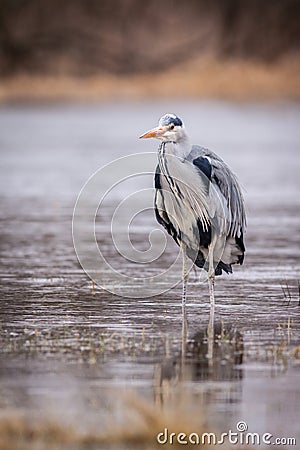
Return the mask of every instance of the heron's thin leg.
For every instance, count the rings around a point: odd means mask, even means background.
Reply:
[[[208,260],[209,267],[208,270],[208,276],[209,290],[210,302],[211,308],[214,307],[215,302],[214,297],[214,280],[215,276],[214,259],[214,250],[215,244],[216,242],[214,237],[209,247]]]
[[[182,282],[183,280],[182,289],[182,309],[183,319],[186,315],[186,311],[185,309],[186,305],[187,285],[188,278],[187,263],[186,247],[185,244],[182,243],[181,245],[183,256],[182,276]]]
[[[210,312],[208,328],[207,333],[208,331],[208,349],[207,356],[209,365],[212,365],[213,357],[214,333],[214,316],[215,308],[214,289],[215,271],[213,261],[214,263],[214,250],[216,242],[216,237],[215,235],[209,247],[208,260],[209,267],[208,270],[208,282],[209,286],[210,306]]]
[[[183,306],[182,313],[182,322],[181,349],[181,358],[182,368],[185,362],[186,348],[187,338],[188,324],[187,319],[186,310]]]
[[[214,304],[211,304],[210,311],[209,322],[207,331],[208,341],[208,345],[207,356],[209,364],[210,365],[212,365],[213,356],[214,336]]]
[[[182,278],[182,284],[183,282],[182,289],[182,350],[181,355],[182,359],[181,362],[181,366],[182,370],[184,369],[184,365],[186,349],[187,331],[187,321],[186,306],[187,284],[188,278],[187,263],[186,246],[182,242],[181,246],[183,255]]]
[[[214,289],[215,276],[214,273],[210,275],[209,276],[208,282],[209,284],[209,290],[210,302],[211,308],[215,309],[214,308],[215,304]]]

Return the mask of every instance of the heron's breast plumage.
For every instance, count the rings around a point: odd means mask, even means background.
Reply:
[[[159,156],[158,174],[160,183],[159,190],[156,194],[156,206],[161,215],[167,217],[176,231],[178,238],[188,246],[196,250],[204,243],[200,241],[199,228],[199,224],[202,233],[205,234],[205,244],[207,244],[207,234],[210,230],[211,223],[208,200],[209,186],[206,179],[201,180],[196,168],[186,160],[173,155],[161,152]]]

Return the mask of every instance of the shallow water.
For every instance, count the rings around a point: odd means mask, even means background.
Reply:
[[[300,441],[297,419],[300,413],[299,400],[299,262],[300,201],[299,192],[300,132],[299,128],[300,106],[296,103],[248,104],[213,102],[163,102],[127,103],[13,106],[2,106],[0,110],[1,192],[1,306],[0,421],[23,416],[42,423],[54,422],[64,429],[68,425],[87,436],[108,432],[112,428],[129,429],[136,435],[144,424],[153,429],[153,449],[157,427],[163,429],[176,411],[177,425],[187,421],[206,430],[235,431],[237,421],[246,421],[249,431],[260,433],[269,432],[278,437],[296,437]],[[106,260],[123,275],[130,276],[128,286],[115,283],[106,275],[107,266],[99,266],[99,276],[110,292],[93,285],[79,264],[73,247],[71,226],[73,209],[80,190],[91,174],[105,164],[129,154],[156,151],[157,143],[153,141],[138,141],[137,136],[154,125],[161,114],[172,109],[184,118],[193,142],[211,148],[224,158],[237,174],[244,188],[248,213],[247,252],[244,266],[235,268],[233,275],[218,277],[216,284],[216,314],[217,332],[212,365],[207,362],[206,328],[209,316],[207,285],[197,283],[198,276],[191,272],[188,294],[187,317],[188,321],[187,340],[182,342],[181,285],[176,284],[180,276],[180,264],[175,265],[174,271],[158,281],[154,277],[175,261],[178,250],[171,239],[167,239],[165,252],[150,264],[131,263],[117,253],[110,236],[110,222],[116,207],[134,191],[150,188],[147,202],[151,197],[152,175],[137,177],[114,188],[98,212],[96,223],[97,240]],[[151,210],[133,220],[130,232],[135,249],[145,252],[149,247],[148,233],[157,227]],[[166,412],[158,426],[149,425],[139,407],[132,405],[132,398],[145,403],[153,415]],[[127,230],[125,208],[116,225],[116,236]],[[110,173],[106,171],[95,187],[101,191],[111,182]],[[162,245],[162,234],[152,235],[153,249]],[[134,169],[124,160],[113,173]],[[14,448],[12,437],[3,426],[8,437],[8,448]],[[121,438],[112,448],[126,448]],[[87,225],[85,211],[82,211],[82,227]],[[142,444],[133,443],[127,448],[142,448]],[[153,297],[157,285],[163,294]],[[108,448],[108,444],[98,442],[98,448]],[[82,244],[88,253],[91,241]],[[99,203],[101,194],[93,191]],[[151,281],[140,281],[147,276]]]

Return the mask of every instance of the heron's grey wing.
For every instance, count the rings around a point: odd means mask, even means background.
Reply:
[[[235,175],[221,158],[213,152],[205,148],[197,146],[193,146],[191,151],[187,159],[194,164],[209,178],[211,182],[217,186],[225,198],[230,214],[230,222],[229,235],[233,237],[242,237],[246,226],[246,216],[243,195],[237,179]]]
[[[196,145],[193,145],[191,149],[191,151],[187,157],[187,161],[188,160],[191,162],[200,156],[207,156],[214,159],[224,163],[225,164],[221,158],[216,154],[212,151],[204,147]]]
[[[246,224],[246,216],[243,195],[236,177],[226,164],[217,160],[212,160],[212,179],[217,185],[222,193],[225,197],[230,211],[231,219],[230,233],[231,237],[242,236],[245,230]]]

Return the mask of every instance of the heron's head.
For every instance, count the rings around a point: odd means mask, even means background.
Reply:
[[[160,140],[165,142],[169,141],[178,142],[186,138],[186,134],[184,125],[181,119],[174,114],[167,113],[160,118],[158,126],[150,130],[144,134],[139,137],[142,138],[156,138]]]

